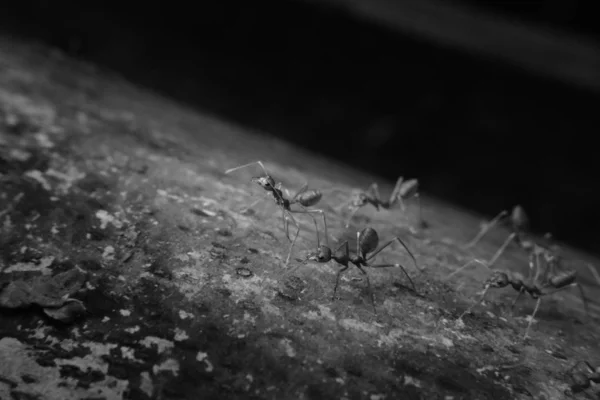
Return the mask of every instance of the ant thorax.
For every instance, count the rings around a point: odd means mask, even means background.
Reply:
[[[277,205],[283,206],[286,210],[289,210],[290,205],[290,201],[286,198],[283,196],[283,192],[281,190],[274,187],[269,188],[269,189]]]

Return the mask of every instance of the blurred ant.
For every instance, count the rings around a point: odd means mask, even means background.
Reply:
[[[600,367],[594,368],[589,362],[580,360],[573,365],[567,372],[571,376],[572,384],[570,385],[570,389],[572,393],[579,393],[586,390],[590,387],[592,382],[596,384],[600,384]],[[587,369],[586,373],[580,371],[573,373],[572,372],[576,367],[581,364],[586,364],[588,371]]]
[[[414,291],[416,292],[415,286],[412,280],[404,268],[401,264],[388,264],[370,265],[368,262],[374,258],[379,253],[395,241],[399,242],[409,254],[418,270],[416,259],[412,253],[400,238],[395,237],[378,249],[379,241],[379,237],[377,232],[372,228],[368,227],[357,233],[357,241],[356,254],[351,255],[349,251],[348,241],[343,242],[334,252],[328,246],[320,245],[316,253],[309,255],[308,260],[324,263],[334,260],[343,267],[337,273],[332,300],[334,300],[342,273],[348,270],[350,263],[356,266],[359,270],[366,278],[368,289],[372,302],[374,313],[377,314],[375,306],[375,301],[368,275],[363,267],[375,268],[399,267],[404,273],[408,279]]]
[[[288,266],[292,251],[300,231],[300,227],[291,213],[299,213],[309,215],[313,220],[315,226],[317,239],[317,246],[320,246],[320,237],[317,222],[312,214],[321,214],[323,219],[326,239],[328,245],[328,234],[326,217],[322,209],[307,209],[317,203],[322,199],[322,193],[317,190],[308,190],[308,184],[304,184],[300,190],[290,199],[284,197],[281,187],[281,182],[276,182],[267,170],[261,161],[257,161],[229,169],[224,174],[228,174],[237,170],[257,164],[262,168],[265,176],[255,177],[252,178],[252,182],[257,183],[272,196],[277,205],[281,207],[285,233],[287,238],[292,242],[284,265]],[[290,238],[288,220],[291,220],[293,224],[296,228],[296,232],[293,240]],[[298,205],[303,210],[292,210],[290,206],[294,204]]]
[[[573,269],[560,271],[562,259],[554,252],[548,249],[541,253],[541,258],[536,257],[530,258],[529,273],[527,277],[519,272],[492,270],[487,263],[477,259],[472,260],[449,275],[448,278],[473,264],[484,266],[493,273],[485,282],[481,297],[477,303],[473,303],[458,319],[469,313],[475,305],[482,303],[487,292],[491,288],[501,288],[511,285],[514,290],[519,292],[511,306],[511,312],[520,297],[524,292],[528,293],[532,298],[537,300],[535,307],[528,324],[525,334],[526,339],[532,322],[538,310],[543,296],[547,296],[564,289],[574,286],[578,288],[585,308],[586,316],[589,315],[588,302],[580,284],[576,282],[577,272]],[[586,264],[596,277],[593,268]]]
[[[372,183],[366,191],[361,190],[355,191],[351,196],[347,202],[342,205],[342,208],[347,207],[349,210],[349,214],[345,223],[345,229],[349,228],[352,219],[356,213],[360,208],[370,204],[378,211],[380,208],[389,209],[399,202],[403,213],[406,209],[404,201],[412,197],[416,198],[418,202],[419,214],[419,223],[421,227],[425,227],[426,225],[422,218],[422,212],[420,198],[418,190],[419,185],[417,179],[411,179],[405,181],[403,177],[399,177],[393,190],[388,200],[381,200],[377,183]]]
[[[468,249],[474,246],[495,226],[501,222],[505,222],[507,218],[511,233],[501,246],[487,263],[487,267],[492,267],[510,244],[513,241],[523,250],[528,253],[530,260],[530,264],[545,254],[552,250],[553,251],[559,248],[554,245],[543,245],[535,241],[529,237],[529,219],[522,206],[516,205],[512,210],[510,214],[505,210],[501,211],[497,216],[484,225],[478,234],[470,242],[463,246],[464,249]],[[544,237],[547,241],[551,240],[551,236],[548,232]]]

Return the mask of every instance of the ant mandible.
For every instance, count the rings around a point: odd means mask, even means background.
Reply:
[[[416,292],[415,286],[412,280],[404,268],[401,264],[388,264],[370,265],[368,262],[374,258],[379,253],[395,241],[398,241],[408,253],[419,271],[415,257],[412,253],[400,238],[395,237],[378,249],[379,241],[379,237],[377,232],[372,228],[368,227],[357,233],[357,243],[356,254],[351,255],[349,251],[348,241],[343,242],[334,252],[327,246],[321,245],[315,254],[309,255],[308,259],[322,263],[328,262],[332,259],[343,267],[338,271],[336,278],[332,300],[335,298],[341,275],[344,272],[349,268],[350,263],[356,266],[363,275],[365,275],[369,292],[372,302],[374,313],[377,314],[375,306],[375,301],[368,275],[363,267],[375,268],[398,267],[402,270],[410,282],[413,289]]]
[[[317,246],[320,246],[320,237],[317,222],[312,214],[316,213],[322,216],[325,230],[326,242],[328,245],[328,237],[327,222],[325,214],[321,209],[307,209],[317,203],[322,199],[322,193],[317,190],[308,190],[308,184],[304,184],[300,190],[290,199],[284,197],[281,187],[281,182],[276,182],[267,170],[261,161],[256,161],[229,169],[224,173],[226,174],[257,164],[262,168],[265,176],[255,177],[252,178],[252,182],[257,183],[272,196],[277,205],[281,207],[285,233],[287,238],[292,242],[286,259],[285,266],[289,263],[292,251],[300,231],[300,228],[292,213],[308,214],[312,219],[315,225],[317,240]],[[289,235],[289,231],[288,218],[296,228],[296,232],[293,241]],[[303,210],[292,210],[290,206],[294,204],[298,205]]]
[[[419,211],[419,223],[421,227],[426,225],[422,218],[422,212],[420,198],[418,189],[419,185],[417,179],[411,179],[405,181],[403,177],[399,177],[393,190],[388,200],[382,200],[379,192],[377,183],[372,183],[366,191],[361,190],[356,191],[342,207],[346,206],[349,210],[349,214],[345,223],[345,227],[349,228],[352,219],[359,209],[369,204],[375,207],[378,212],[380,208],[389,209],[399,202],[403,213],[406,207],[403,201],[413,197],[417,199]]]

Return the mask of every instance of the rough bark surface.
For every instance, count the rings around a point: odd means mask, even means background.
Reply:
[[[414,232],[415,209],[385,211],[361,210],[349,232],[342,228],[344,217],[337,208],[353,187],[366,187],[374,178],[216,120],[38,46],[0,38],[0,292],[14,281],[50,276],[79,267],[88,281],[72,296],[85,304],[86,314],[71,323],[58,323],[39,307],[0,309],[0,399],[198,399],[219,398],[294,399],[468,399],[562,398],[570,380],[565,371],[580,358],[598,363],[598,301],[593,301],[591,318],[585,320],[576,291],[566,290],[543,301],[528,342],[521,339],[533,301],[523,299],[511,317],[505,305],[516,294],[510,289],[499,290],[460,325],[456,317],[470,304],[488,273],[477,268],[449,281],[443,277],[472,257],[489,258],[507,234],[499,229],[470,253],[460,249],[480,228],[477,217],[426,197],[422,209],[430,227]],[[355,268],[343,276],[337,301],[330,300],[338,266],[302,261],[316,244],[311,220],[297,217],[303,228],[287,275],[283,263],[288,247],[277,206],[249,181],[259,170],[245,170],[226,176],[225,169],[260,158],[291,192],[305,182],[326,192],[321,205],[328,215],[332,246],[348,238],[353,249],[356,230],[368,225],[376,228],[382,241],[397,235],[412,249],[424,271],[417,272],[400,246],[393,245],[380,254],[380,260],[403,263],[416,283],[418,293],[414,293],[399,270],[368,270],[379,315],[373,314],[364,278]],[[599,290],[583,263],[573,261],[589,298],[597,298]],[[497,267],[527,269],[526,257],[512,248]],[[567,249],[568,257],[596,262],[585,255]]]

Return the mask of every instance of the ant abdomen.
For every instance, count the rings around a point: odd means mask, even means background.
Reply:
[[[511,216],[511,221],[515,230],[521,232],[527,232],[529,229],[529,219],[522,206],[518,205],[513,208]]]
[[[564,287],[576,281],[576,274],[577,274],[575,270],[570,270],[572,271],[567,271],[556,274],[558,275],[553,276],[550,278],[550,282],[553,286],[554,287]]]
[[[366,254],[370,253],[377,249],[379,242],[379,237],[377,232],[371,227],[367,227],[361,231],[360,235],[359,244],[360,249],[362,253],[362,256],[366,258]]]
[[[320,201],[322,197],[322,193],[318,190],[309,190],[302,193],[297,196],[296,202],[305,207],[310,207],[316,205]]]
[[[399,196],[403,198],[408,198],[414,196],[418,191],[418,180],[416,179],[410,179],[410,180],[403,182],[401,186],[400,185]]]

